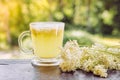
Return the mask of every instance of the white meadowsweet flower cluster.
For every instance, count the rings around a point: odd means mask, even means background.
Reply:
[[[112,48],[111,46],[111,48],[104,46],[100,44],[96,44],[91,47],[79,47],[79,46],[76,40],[72,40],[74,41],[68,41],[62,49],[61,51],[61,55],[62,61],[60,65],[61,70],[64,72],[75,71],[77,69],[81,69],[88,72],[93,72],[93,74],[98,75],[101,77],[107,77],[108,73],[107,75],[107,70],[109,69],[113,69],[120,70],[120,48]]]
[[[62,64],[61,62],[60,66],[61,70],[65,72],[74,71],[75,71],[80,64],[79,60],[80,61],[79,59],[82,52],[81,51],[77,42],[78,41],[70,41],[66,43],[64,47],[61,51]]]
[[[99,75],[101,77],[107,77],[108,73],[107,75],[107,69],[105,69],[104,65],[98,65],[94,67],[94,71],[92,72],[96,75]]]

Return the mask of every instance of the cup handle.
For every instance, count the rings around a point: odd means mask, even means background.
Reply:
[[[33,53],[33,49],[31,48],[32,49],[27,49],[22,46],[23,44],[23,42],[22,41],[25,36],[30,36],[30,31],[26,31],[22,32],[18,38],[18,43],[20,50],[26,53]]]

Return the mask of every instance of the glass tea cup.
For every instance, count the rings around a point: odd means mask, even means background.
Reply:
[[[63,39],[64,29],[65,23],[61,22],[33,22],[31,23],[30,24],[30,31],[25,31],[22,33],[20,35],[18,39],[19,46],[22,51],[26,53],[27,51],[27,53],[31,52],[33,53],[35,57],[33,58],[31,62],[32,62],[33,65],[42,66],[52,66],[59,65],[60,59],[59,61],[60,51],[61,46],[62,48]],[[28,36],[29,35],[31,36],[33,49],[25,49],[23,46],[22,41],[25,36]]]

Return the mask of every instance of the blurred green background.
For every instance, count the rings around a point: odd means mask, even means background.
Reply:
[[[0,0],[0,51],[9,50],[18,49],[18,44],[17,40],[20,33],[26,30],[29,30],[29,24],[30,22],[41,21],[61,21],[66,23],[65,29],[64,40],[64,45],[66,41],[75,39],[78,40],[79,45],[82,46],[89,46],[96,42],[104,44],[110,46],[115,45],[119,45],[120,43],[120,0]],[[25,41],[26,43],[27,45],[29,41]]]

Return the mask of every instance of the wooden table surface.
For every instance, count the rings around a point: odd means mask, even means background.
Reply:
[[[11,60],[0,60],[0,80],[120,80],[120,71],[114,71],[116,70],[110,71],[109,72],[109,76],[106,78],[102,78],[95,76],[91,73],[87,73],[83,71],[79,70],[75,71],[76,72],[65,73],[61,72],[59,68],[60,67],[36,67],[31,65],[30,60],[13,60],[9,59]]]

